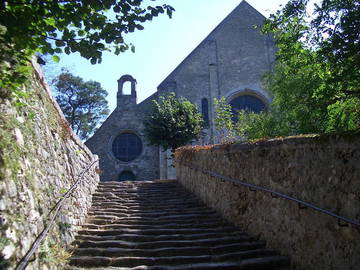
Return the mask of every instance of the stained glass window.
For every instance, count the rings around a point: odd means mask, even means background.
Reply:
[[[231,105],[233,113],[233,121],[234,121],[238,120],[236,116],[238,111],[242,110],[246,110],[250,112],[260,113],[266,109],[266,107],[265,103],[258,98],[254,96],[250,95],[241,95],[230,101],[229,104]]]
[[[112,147],[112,151],[116,158],[122,161],[126,162],[131,161],[138,157],[141,154],[142,150],[142,144],[141,140],[136,134],[130,133],[123,133],[118,136],[117,136],[113,142]]]
[[[201,101],[201,106],[202,112],[201,110],[203,117],[205,126],[208,126],[209,124],[209,115],[208,104],[208,100],[205,98],[204,97]]]

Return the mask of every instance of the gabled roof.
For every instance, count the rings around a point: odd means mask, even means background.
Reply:
[[[206,43],[206,41],[210,40],[210,37],[219,30],[222,26],[223,25],[229,22],[232,18],[234,16],[238,13],[243,9],[245,8],[249,8],[249,7],[258,14],[265,19],[265,16],[263,15],[254,8],[248,3],[244,0],[234,9],[234,10],[217,25],[204,39],[176,68],[158,85],[157,89],[159,89],[163,83],[167,81],[172,80],[171,79],[191,57],[194,54]]]
[[[149,106],[154,99],[156,100],[158,97],[158,92],[156,92],[154,93],[136,105],[140,108],[142,108],[146,109],[146,106]]]

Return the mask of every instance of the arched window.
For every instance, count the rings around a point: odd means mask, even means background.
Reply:
[[[118,135],[113,142],[112,147],[112,151],[115,157],[121,161],[127,162],[131,161],[135,159],[141,154],[142,150],[142,142],[140,138],[135,134],[131,133],[123,133],[119,135]]]
[[[203,117],[205,125],[206,126],[210,125],[209,124],[209,115],[208,104],[208,100],[205,98],[204,97],[201,101],[201,110]]]
[[[233,121],[237,121],[236,116],[239,110],[245,110],[251,112],[259,113],[263,111],[265,111],[266,107],[265,103],[260,99],[252,95],[241,95],[231,100],[229,103],[231,105],[233,113]]]
[[[133,172],[125,170],[124,172],[123,170],[119,176],[119,181],[133,181],[135,180],[135,176]]]

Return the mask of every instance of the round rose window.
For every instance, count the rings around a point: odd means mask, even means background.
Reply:
[[[112,147],[112,151],[115,157],[121,161],[127,162],[131,161],[135,159],[141,154],[142,150],[142,142],[141,140],[136,134],[132,133],[123,133],[119,135],[118,135],[113,142]]]

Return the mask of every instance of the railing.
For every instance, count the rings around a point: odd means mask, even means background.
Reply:
[[[310,208],[338,219],[339,225],[342,226],[346,226],[349,224],[360,227],[360,223],[347,218],[336,214],[328,210],[324,209],[312,204],[276,191],[271,190],[263,187],[248,183],[232,178],[222,175],[212,171],[202,169],[180,161],[175,161],[178,163],[189,168],[194,170],[199,171],[204,174],[221,179],[225,181],[240,185],[249,188],[249,190],[254,191],[258,190],[269,193],[275,198],[278,197],[284,198],[284,199],[298,203],[300,208]],[[346,222],[344,223],[341,222]]]
[[[66,193],[62,196],[51,210],[49,213],[49,217],[50,216],[52,212],[53,214],[48,224],[42,231],[38,236],[31,246],[30,248],[25,255],[20,261],[16,268],[16,270],[21,270],[25,269],[28,264],[30,259],[38,248],[47,235],[49,231],[52,227],[53,226],[57,216],[62,207],[65,200],[65,199],[69,198],[72,193],[77,186],[81,181],[83,178],[85,174],[93,165],[99,161],[98,159],[89,164],[85,169],[83,169],[80,174],[79,172],[78,178],[75,182]]]

